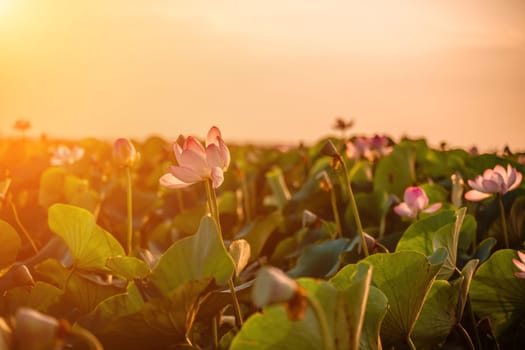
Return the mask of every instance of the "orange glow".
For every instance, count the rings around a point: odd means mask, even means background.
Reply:
[[[513,0],[502,3],[489,0],[469,1],[332,1],[271,0],[257,3],[228,0],[133,1],[115,0],[80,1],[58,0],[0,0],[0,135],[12,134],[14,120],[31,119],[33,136],[45,132],[52,137],[144,137],[155,133],[173,140],[181,133],[199,135],[213,124],[220,126],[226,140],[269,142],[313,142],[330,133],[335,116],[341,115],[356,120],[351,132],[357,134],[385,133],[397,139],[403,135],[427,138],[433,145],[446,140],[449,144],[466,147],[476,144],[484,148],[509,146],[525,150],[525,1]]]

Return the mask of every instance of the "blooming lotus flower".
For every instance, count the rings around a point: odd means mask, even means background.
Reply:
[[[420,211],[426,213],[432,213],[436,211],[441,208],[442,204],[440,203],[436,203],[430,206],[428,197],[425,192],[421,187],[417,186],[413,186],[407,188],[404,193],[404,201],[394,207],[394,211],[400,216],[412,218],[416,218]]]
[[[502,195],[518,187],[522,180],[522,174],[508,164],[506,170],[502,165],[497,165],[492,169],[486,169],[482,175],[478,175],[474,180],[468,180],[468,184],[472,189],[465,194],[465,198],[470,201],[480,201],[498,193]]]
[[[66,165],[70,165],[74,163],[83,157],[84,153],[84,149],[80,147],[76,146],[70,148],[64,145],[60,145],[53,151],[53,155],[50,161],[51,164],[55,166]]]
[[[347,155],[350,159],[354,159],[365,158],[369,160],[373,160],[388,155],[392,151],[392,147],[388,146],[389,141],[387,137],[383,136],[376,135],[370,138],[368,137],[359,137],[355,138],[353,142],[346,142],[346,151]]]
[[[207,135],[205,148],[196,138],[190,136],[186,138],[182,147],[176,142],[172,145],[178,164],[177,166],[170,166],[168,169],[169,173],[163,175],[160,179],[160,184],[168,188],[183,188],[198,182],[206,181],[211,178],[213,187],[216,188],[220,186],[224,179],[223,171],[226,171],[230,163],[230,152],[222,139],[220,131],[217,127],[213,126],[209,131]]]
[[[523,279],[525,279],[525,253],[521,252],[522,251],[517,251],[518,256],[520,260],[513,258],[512,260],[514,264],[520,271],[517,271],[513,274],[517,277]]]

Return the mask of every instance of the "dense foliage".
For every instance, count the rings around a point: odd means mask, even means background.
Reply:
[[[213,178],[213,188],[205,181],[170,189],[158,184],[170,165],[177,164],[172,145],[157,136],[133,144],[138,154],[116,163],[111,142],[91,138],[76,141],[18,138],[0,139],[0,345],[12,350],[52,349],[56,340],[75,349],[85,349],[93,337],[106,349],[317,349],[444,348],[517,349],[525,347],[525,280],[514,274],[520,270],[513,262],[525,239],[525,185],[521,183],[507,191],[494,191],[478,201],[465,200],[464,193],[472,188],[471,180],[498,165],[525,173],[524,156],[507,150],[500,154],[431,147],[423,140],[372,140],[363,147],[364,138],[326,138],[313,145],[268,147],[228,144],[231,163],[223,161],[224,179]],[[262,267],[270,265],[284,271],[296,290],[295,299],[258,307],[254,302],[254,280]],[[24,317],[40,317],[53,326],[51,344],[23,345],[26,340],[42,335],[23,330]],[[420,207],[396,207],[424,193]],[[132,195],[132,221],[128,232],[127,194]],[[210,188],[216,196],[218,211],[210,202]],[[235,300],[241,315],[236,315]]]

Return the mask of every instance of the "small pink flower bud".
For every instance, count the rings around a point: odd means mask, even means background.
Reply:
[[[119,166],[126,167],[132,167],[138,158],[138,153],[137,153],[133,144],[129,139],[125,138],[120,138],[115,141],[113,148],[113,157],[115,161]]]

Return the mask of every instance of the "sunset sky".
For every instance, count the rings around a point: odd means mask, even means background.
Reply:
[[[51,136],[75,138],[89,136],[112,138],[124,136],[142,138],[154,134],[173,140],[181,133],[203,137],[212,124],[220,126],[225,140],[265,142],[313,142],[333,132],[331,127],[336,116],[356,120],[352,133],[364,135],[386,134],[397,140],[402,135],[425,137],[436,146],[441,140],[462,148],[476,145],[486,148],[509,146],[525,150],[525,0],[431,0],[427,1],[369,0],[275,0],[253,1],[211,0],[85,0],[0,0],[0,135],[11,135],[15,119],[30,119],[34,136],[44,132]]]

